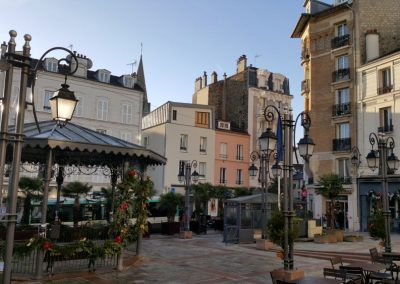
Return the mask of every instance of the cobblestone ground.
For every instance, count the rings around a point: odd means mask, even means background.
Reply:
[[[180,239],[176,236],[172,237],[157,235],[152,235],[150,239],[143,239],[142,256],[140,261],[121,272],[111,271],[97,271],[96,273],[66,274],[56,280],[46,280],[41,283],[64,283],[68,284],[81,283],[185,283],[272,283],[269,274],[271,270],[283,267],[282,261],[276,257],[276,253],[271,251],[263,251],[255,249],[255,244],[227,245],[222,242],[222,234],[211,232],[207,235],[193,236],[193,239]],[[363,242],[328,244],[316,244],[312,242],[302,243],[296,243],[294,248],[299,250],[368,253],[370,247],[378,247],[378,241],[372,240],[365,234],[361,234],[364,238]],[[327,260],[296,256],[294,258],[295,267],[305,271],[306,276],[322,276],[322,268],[331,265]],[[400,251],[400,235],[392,235],[392,251]],[[25,281],[25,283],[39,283],[37,282]]]

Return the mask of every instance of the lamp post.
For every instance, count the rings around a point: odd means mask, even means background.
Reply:
[[[399,161],[397,157],[393,152],[395,145],[394,139],[391,137],[386,137],[379,133],[378,135],[372,131],[369,135],[369,141],[371,145],[371,150],[366,157],[368,166],[373,172],[375,169],[379,168],[378,174],[380,175],[381,184],[382,188],[383,200],[383,211],[385,231],[385,252],[391,252],[391,247],[390,224],[391,213],[389,209],[388,181],[387,178],[388,172],[393,173],[398,169]],[[377,150],[373,149],[376,143],[378,148]],[[389,151],[391,153],[389,156]]]
[[[6,239],[6,248],[4,256],[4,262],[3,283],[7,284],[11,282],[11,270],[15,228],[17,217],[16,211],[17,207],[17,197],[21,156],[22,151],[25,110],[26,105],[29,104],[33,106],[34,116],[37,123],[34,105],[34,86],[38,69],[42,67],[44,57],[50,52],[57,49],[65,50],[78,62],[76,56],[69,50],[61,47],[57,47],[50,49],[44,53],[37,63],[35,67],[31,68],[30,45],[31,37],[28,33],[24,37],[25,43],[21,54],[15,51],[16,44],[15,39],[17,35],[16,31],[12,30],[9,32],[10,40],[8,43],[7,52],[1,56],[0,65],[0,71],[6,71],[6,76],[4,94],[1,100],[3,110],[1,116],[0,145],[0,187],[2,190],[3,182],[6,147],[8,143],[13,143],[13,152],[11,170],[8,189],[8,203],[6,217],[7,226]],[[12,79],[14,68],[20,68],[21,75],[20,84],[20,90],[17,116],[15,130],[12,134],[8,132],[8,126],[12,84]],[[59,121],[61,118],[62,124],[71,118],[75,107],[74,106],[71,113],[64,113],[62,103],[66,100],[58,104],[58,112],[63,112],[53,119]],[[71,61],[67,59],[62,59],[58,61],[60,69],[65,76],[72,74],[77,70],[71,71],[69,67],[59,63],[63,61],[70,64]],[[26,102],[26,96],[28,85],[32,90],[32,102]],[[67,91],[71,93],[67,100],[77,102],[73,94],[67,88],[63,89],[64,95]],[[60,99],[59,93],[55,95],[54,101]],[[61,93],[61,98],[65,99],[65,97]],[[63,118],[61,114],[68,115]]]
[[[190,195],[191,184],[192,180],[195,184],[197,182],[199,178],[199,174],[196,170],[197,165],[197,161],[193,160],[192,162],[186,161],[188,162],[182,161],[180,161],[179,167],[178,178],[179,182],[184,182],[185,190],[185,203],[186,217],[184,220],[184,231],[189,232],[190,230],[190,218],[191,214]],[[193,171],[192,173],[192,169],[193,167]]]
[[[293,206],[293,196],[292,192],[293,182],[293,152],[296,152],[296,146],[294,145],[295,137],[295,131],[298,120],[301,118],[301,124],[304,129],[304,137],[299,140],[298,147],[299,153],[307,163],[313,152],[314,146],[313,140],[308,136],[308,132],[311,125],[311,120],[307,112],[300,113],[294,122],[291,110],[285,110],[283,117],[283,119],[280,111],[274,105],[268,105],[264,110],[264,116],[267,122],[272,123],[275,119],[275,114],[278,121],[278,125],[282,125],[283,131],[283,142],[279,136],[281,131],[278,126],[278,135],[277,140],[280,141],[277,145],[278,155],[283,146],[283,164],[284,198],[283,214],[284,218],[284,270],[286,271],[293,270],[293,240],[289,240],[289,234],[293,229],[293,225],[292,220],[294,215]],[[271,134],[271,129],[267,127],[267,131],[262,134],[260,138],[260,149],[262,143],[261,139],[265,138],[264,145],[271,145],[274,143],[273,139],[274,135]],[[266,146],[264,149],[268,149]]]

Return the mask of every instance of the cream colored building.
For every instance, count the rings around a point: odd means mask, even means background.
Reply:
[[[142,116],[149,111],[142,58],[140,60],[137,73],[116,76],[106,69],[92,70],[92,61],[85,56],[77,54],[79,64],[77,71],[73,76],[68,76],[67,82],[70,90],[75,92],[75,96],[79,100],[73,118],[71,122],[139,145],[141,144],[141,130]],[[65,81],[64,75],[58,73],[57,59],[50,57],[44,60],[43,68],[38,73],[34,93],[34,100],[36,112],[39,121],[51,120],[50,105],[49,100]],[[65,182],[78,180],[92,184],[94,189],[110,186],[110,178],[99,173],[91,175],[79,174],[65,177]],[[20,81],[19,72],[14,72],[9,125],[15,124],[19,93]],[[24,122],[34,122],[32,106],[27,106]],[[0,73],[0,93],[4,90],[4,74]],[[32,101],[32,90],[28,87],[27,100]],[[32,64],[36,64],[35,60]]]
[[[164,166],[149,168],[148,173],[152,178],[155,185],[156,195],[172,191],[185,194],[184,185],[178,181],[178,174],[180,161],[190,162],[197,161],[197,166],[196,170],[200,175],[199,182],[206,183],[206,182],[213,183],[214,177],[215,140],[214,121],[215,121],[213,108],[205,105],[201,105],[173,102],[169,101],[151,112],[143,118],[142,125],[142,132],[143,146],[156,152],[167,158],[167,164]]]

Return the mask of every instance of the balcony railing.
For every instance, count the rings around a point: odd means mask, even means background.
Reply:
[[[385,133],[389,132],[393,132],[393,126],[391,123],[390,125],[386,125],[379,127],[378,128],[378,132]]]
[[[334,49],[349,45],[350,43],[350,36],[348,33],[347,35],[341,36],[336,37],[331,40],[331,48]]]
[[[220,158],[223,159],[227,159],[228,157],[228,155],[226,154],[220,154]]]
[[[340,179],[343,184],[351,184],[352,182],[352,177],[350,176],[341,176]]]
[[[344,80],[350,79],[350,69],[348,68],[344,68],[346,69],[339,69],[333,72],[332,75],[332,81],[335,82],[339,81]]]
[[[301,83],[301,92],[309,92],[309,81],[307,78],[305,81],[304,79]]]
[[[351,149],[351,138],[344,138],[340,139],[333,139],[332,143],[333,149],[333,151],[350,151]]]
[[[342,104],[337,104],[333,106],[332,111],[332,115],[333,117],[346,115],[351,114],[351,110],[350,103],[346,103]]]
[[[386,93],[390,93],[392,91],[393,87],[393,85],[387,85],[389,86],[385,86],[378,88],[378,90],[377,91],[379,95],[385,94]]]

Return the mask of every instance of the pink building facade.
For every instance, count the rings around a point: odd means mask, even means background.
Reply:
[[[215,132],[215,164],[214,185],[224,185],[230,188],[249,187],[249,176],[248,172],[249,162],[250,137],[247,133],[241,132],[236,132],[231,130],[228,122],[219,122]]]

